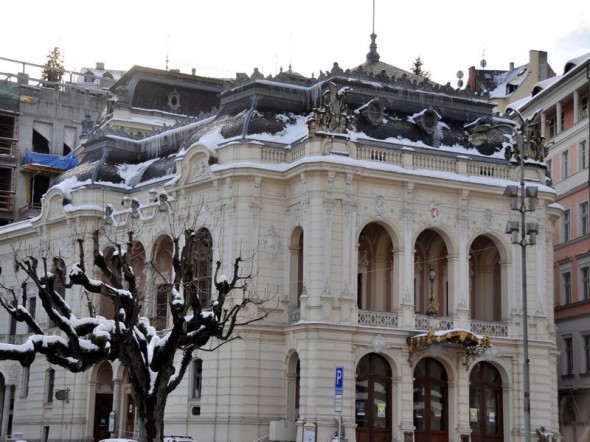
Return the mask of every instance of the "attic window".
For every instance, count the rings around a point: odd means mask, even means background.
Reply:
[[[94,82],[95,78],[94,74],[90,71],[86,71],[84,75],[84,82],[89,83]]]
[[[419,121],[420,125],[427,134],[432,134],[436,127],[440,118],[437,112],[431,109],[426,109],[421,115]]]
[[[177,111],[181,108],[180,101],[180,94],[174,88],[174,91],[170,93],[167,94],[167,100],[168,100],[167,104],[169,108],[173,111]]]
[[[377,100],[371,100],[367,105],[365,110],[363,111],[363,115],[372,125],[376,126],[382,121],[384,113],[384,108],[382,104]]]

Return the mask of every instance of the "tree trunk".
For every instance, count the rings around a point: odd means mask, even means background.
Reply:
[[[164,434],[164,415],[166,398],[159,395],[148,395],[146,398],[134,397],[136,403],[137,409],[138,442],[162,442]]]

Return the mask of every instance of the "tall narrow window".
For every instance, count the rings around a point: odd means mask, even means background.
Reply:
[[[562,223],[562,242],[566,242],[570,240],[570,211],[569,209],[565,209],[563,214]]]
[[[589,202],[585,201],[579,205],[579,218],[580,226],[579,224],[580,236],[587,235],[590,231],[590,223]]]
[[[168,283],[158,285],[157,289],[156,302],[156,317],[154,321],[156,330],[163,330],[167,327],[168,311],[168,307],[169,299],[171,295],[172,291],[172,284]]]
[[[28,396],[29,388],[30,366],[25,366],[27,367],[23,367],[22,382],[21,397],[25,398]]]
[[[49,369],[46,373],[46,403],[52,403],[53,401],[55,382],[55,370],[53,369]]]
[[[580,300],[586,300],[590,299],[590,266],[585,266],[580,268]]]
[[[588,167],[588,152],[587,147],[586,140],[584,140],[579,143],[579,155],[578,153],[579,161],[579,169],[582,170]]]
[[[584,353],[585,369],[585,373],[590,373],[590,335],[585,335],[584,338]]]
[[[551,138],[555,136],[556,128],[556,121],[555,117],[551,117],[553,118],[548,119],[547,123],[548,125],[548,131],[549,135],[548,138]]]
[[[36,297],[32,297],[28,299],[29,303],[28,310],[32,318],[35,319],[36,313]],[[32,333],[34,331],[33,330],[29,324],[28,329],[28,333]]]
[[[574,364],[573,345],[573,341],[571,337],[564,338],[565,354],[565,364],[566,374],[573,374],[574,370]]]
[[[560,125],[561,131],[565,130],[565,112],[562,112],[560,116]]]
[[[209,307],[211,299],[212,281],[212,246],[213,242],[210,232],[206,229],[201,229],[191,237],[191,261],[194,277],[189,290],[197,295],[203,307]]]
[[[562,289],[564,304],[569,304],[572,302],[571,291],[571,274],[569,271],[562,273]]]
[[[201,397],[202,381],[202,359],[195,359],[192,363],[192,390],[191,399],[197,399]]]
[[[566,151],[561,154],[561,163],[562,161],[561,168],[561,179],[566,179],[569,175],[569,153],[570,152]]]
[[[581,104],[581,114],[582,118],[584,118],[588,117],[588,96],[584,96],[586,97],[582,97]]]

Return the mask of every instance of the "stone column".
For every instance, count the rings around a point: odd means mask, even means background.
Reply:
[[[115,424],[114,433],[111,433],[111,437],[114,438],[118,437],[120,433],[120,426],[122,421],[121,410],[120,408],[121,404],[121,379],[113,379],[113,398],[112,409],[115,413]]]

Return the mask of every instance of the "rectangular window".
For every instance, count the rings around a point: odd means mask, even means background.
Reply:
[[[585,371],[586,373],[590,373],[590,335],[586,335],[585,337],[584,335],[584,351]]]
[[[556,128],[556,121],[554,116],[553,118],[551,118],[547,121],[548,127],[548,134],[549,134],[548,138],[551,138],[555,136]]]
[[[587,200],[579,205],[579,232],[580,236],[587,235],[590,231],[590,222],[589,203]]]
[[[552,160],[546,160],[546,166],[547,174],[550,178],[553,177],[552,166]]]
[[[561,154],[561,177],[559,177],[563,180],[569,176],[569,153],[566,151]]]
[[[586,97],[582,97],[581,104],[581,114],[582,118],[584,118],[588,117],[588,96],[584,96]]]
[[[569,304],[572,302],[571,285],[571,273],[568,271],[561,274],[562,298],[564,302],[564,304]]]
[[[202,377],[202,359],[195,359],[192,363],[192,399],[197,399],[201,397]]]
[[[560,118],[560,127],[562,131],[565,130],[565,112],[562,112]]]
[[[586,140],[584,140],[579,143],[579,167],[581,171],[587,167],[588,167],[588,154]]]
[[[172,291],[172,284],[167,283],[158,285],[157,289],[156,310],[156,317],[152,324],[158,330],[163,330],[167,327],[168,311],[168,305],[169,301]]]
[[[21,397],[24,398],[28,397],[29,385],[30,368],[27,366],[28,367],[23,367],[22,382]]]
[[[46,402],[48,403],[52,403],[53,401],[54,390],[55,382],[55,370],[51,369],[50,368],[47,372],[47,389]]]
[[[580,279],[580,293],[579,300],[586,300],[590,299],[590,266],[585,266],[580,268],[580,273],[579,271]]]
[[[34,320],[36,316],[36,298],[34,297],[30,298],[29,299],[29,305],[28,309],[29,313]],[[32,333],[34,331],[33,330],[29,325],[28,327],[28,333]]]
[[[570,240],[570,211],[569,209],[565,209],[563,214],[562,221],[562,242],[566,242]]]
[[[573,341],[571,337],[564,338],[565,352],[565,364],[566,374],[573,374],[574,370],[574,364],[573,345]]]

